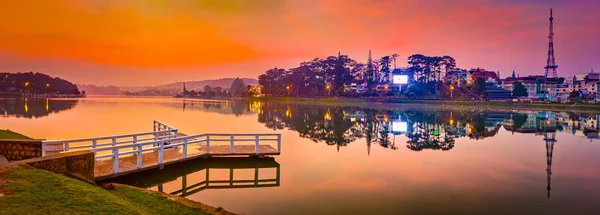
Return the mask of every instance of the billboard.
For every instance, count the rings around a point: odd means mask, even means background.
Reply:
[[[395,132],[407,132],[408,130],[408,126],[407,122],[399,121],[393,121],[392,124],[392,131]]]
[[[393,82],[391,83],[396,84],[408,84],[408,76],[406,75],[393,75]]]

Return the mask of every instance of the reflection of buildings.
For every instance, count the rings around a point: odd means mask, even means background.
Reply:
[[[61,111],[72,109],[78,102],[78,100],[61,100],[45,99],[0,99],[0,114],[4,117],[14,117],[35,118],[47,116],[52,113],[57,113]]]
[[[546,173],[547,171],[547,191],[548,199],[550,198],[551,182],[551,177],[552,173],[551,168],[554,145],[557,142],[555,138],[558,128],[557,123],[562,117],[557,116],[557,114],[553,112],[538,112],[540,113],[519,114],[517,113],[512,115],[510,119],[506,120],[502,123],[505,129],[513,132],[514,133],[534,133],[537,135],[543,136],[543,140],[545,141],[547,164]]]
[[[508,119],[502,122],[502,125],[506,130],[518,133],[535,133],[542,136],[546,132],[556,132],[558,128],[557,121],[558,123],[558,118],[554,112],[540,112],[538,113],[520,114],[518,113],[514,114]]]
[[[170,194],[185,197],[207,189],[230,189],[249,188],[276,187],[280,186],[280,165],[272,158],[241,158],[212,158],[209,160],[195,160],[169,166],[162,170],[158,170],[129,175],[115,179],[116,182],[144,188],[156,187],[161,192],[165,192],[164,185],[181,179],[180,189],[173,191],[169,191]],[[237,179],[234,176],[236,171],[243,171],[246,170],[255,170],[252,179]],[[214,175],[215,170],[229,170],[227,179],[214,179]],[[261,177],[258,172],[270,169],[275,169],[274,176],[264,179],[264,173]]]
[[[474,120],[473,124],[467,124],[467,135],[469,138],[478,140],[486,138],[495,136],[499,131],[502,124],[506,119],[510,118],[510,114],[504,113],[487,113],[481,117],[481,119]],[[480,122],[483,121],[483,124]]]

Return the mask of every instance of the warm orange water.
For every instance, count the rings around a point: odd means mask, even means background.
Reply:
[[[403,110],[401,106],[379,111],[357,108],[328,107],[236,102],[193,101],[167,98],[88,98],[75,101],[65,100],[34,101],[0,100],[0,129],[9,129],[36,138],[53,139],[78,138],[139,132],[152,130],[152,120],[159,120],[179,128],[180,132],[188,134],[211,132],[220,133],[282,133],[282,155],[274,158],[280,166],[280,186],[257,188],[223,189],[206,189],[186,197],[242,214],[598,214],[600,186],[600,142],[597,137],[597,115],[528,112],[520,114],[532,121],[522,127],[533,125],[534,133],[511,132],[506,129],[515,113],[488,113],[484,112],[427,110]],[[380,133],[386,123],[391,130],[393,121],[408,121],[411,128],[422,122],[429,122],[434,131],[442,130],[441,136],[449,135],[448,125],[463,129],[465,136],[456,137],[450,150],[434,150],[439,143],[420,144],[421,151],[410,150],[407,146],[409,139],[403,132],[396,135],[383,131],[388,139],[378,142],[374,139],[368,147],[366,134],[352,129],[363,130],[370,122],[378,127],[374,133]],[[547,150],[544,136],[534,134],[549,128],[556,136],[552,156],[550,198],[548,192]],[[175,175],[162,183],[162,192],[172,192],[182,189],[183,175]],[[206,168],[184,175],[188,186],[205,180]],[[229,180],[229,169],[210,169],[210,180]],[[234,179],[254,179],[254,169],[234,169]],[[276,178],[276,168],[259,169],[260,179]],[[143,186],[145,179],[141,177],[126,182],[158,191],[158,185]],[[274,130],[266,126],[285,128]],[[486,117],[469,118],[478,114]]]

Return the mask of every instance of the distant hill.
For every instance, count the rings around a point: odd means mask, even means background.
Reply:
[[[87,95],[120,95],[121,91],[119,87],[115,86],[98,86],[90,84],[91,85],[81,84],[77,84],[77,86],[80,90],[85,91]]]
[[[235,78],[224,78],[220,79],[213,80],[193,81],[186,81],[185,83],[187,90],[202,91],[205,86],[208,85],[212,87],[220,87],[224,89],[230,88]],[[178,82],[162,85],[157,86],[135,87],[121,87],[122,90],[136,91],[145,90],[172,90],[174,89],[179,90],[183,90],[183,82]],[[250,85],[254,86],[258,85],[258,80],[251,78],[241,78],[246,85]]]

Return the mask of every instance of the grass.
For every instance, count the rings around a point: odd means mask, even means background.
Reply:
[[[0,130],[0,139],[32,139],[24,135],[14,132],[7,130]]]
[[[7,214],[210,214],[183,202],[169,200],[175,198],[161,194],[123,185],[117,186],[111,191],[76,179],[47,171],[25,166],[0,169],[0,191],[4,196],[0,195],[0,214]]]

